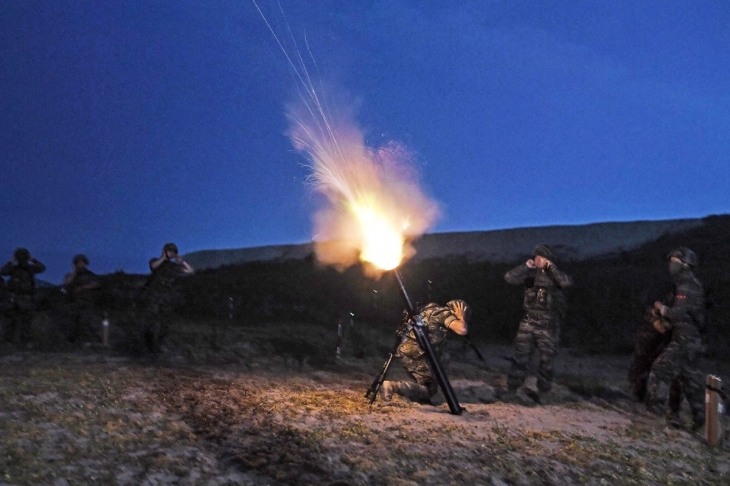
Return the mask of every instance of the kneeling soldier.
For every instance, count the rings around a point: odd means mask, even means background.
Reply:
[[[412,329],[403,339],[398,347],[395,355],[399,360],[402,366],[415,381],[384,381],[381,388],[382,398],[386,401],[391,401],[394,392],[413,401],[429,403],[431,397],[438,393],[438,384],[432,375],[424,352],[419,345]],[[466,335],[468,331],[467,321],[470,309],[464,300],[451,300],[444,307],[434,303],[430,303],[420,309],[419,314],[427,330],[427,336],[434,349],[438,353],[439,344],[443,344],[450,330],[459,335]]]

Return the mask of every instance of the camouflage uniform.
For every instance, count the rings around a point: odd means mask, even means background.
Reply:
[[[654,306],[646,308],[642,321],[637,327],[634,337],[635,345],[628,376],[631,392],[634,399],[641,402],[645,400],[647,392],[647,384],[650,371],[654,362],[671,340],[671,334],[669,332],[662,334],[654,328],[654,322],[660,318],[653,312]]]
[[[414,331],[411,330],[403,339],[395,354],[406,371],[416,382],[410,382],[404,381],[392,382],[393,391],[415,401],[427,401],[438,392],[438,384],[432,375],[425,354],[418,343]],[[426,333],[435,352],[439,355],[439,349],[449,333],[448,327],[453,321],[458,319],[451,309],[430,303],[421,309],[419,313],[426,328]]]
[[[10,261],[0,268],[0,275],[10,277],[7,284],[7,303],[6,314],[9,321],[5,330],[5,340],[14,342],[16,338],[16,333],[20,332],[20,339],[23,344],[31,341],[31,326],[33,314],[33,296],[35,288],[34,274],[45,272],[46,267],[40,262],[34,259],[29,261],[21,261],[17,263]]]
[[[523,284],[525,290],[523,304],[526,314],[520,322],[514,345],[513,363],[508,375],[508,385],[511,390],[515,390],[523,384],[526,377],[526,370],[535,348],[539,351],[540,362],[537,386],[542,393],[551,390],[553,377],[553,359],[557,351],[561,321],[565,310],[565,302],[561,289],[571,285],[572,279],[553,265],[543,269],[531,268],[523,264],[506,273],[504,278],[509,283],[514,285]]]
[[[87,268],[77,270],[73,279],[68,283],[64,285],[64,289],[68,296],[68,303],[69,319],[71,322],[71,334],[68,340],[72,342],[81,339],[98,339],[98,325],[100,321],[96,307],[96,292],[94,288],[86,288],[91,285],[99,286],[99,277]],[[96,324],[97,329],[94,329]]]
[[[145,313],[142,325],[145,343],[148,351],[155,353],[160,353],[161,346],[169,332],[169,322],[175,308],[181,299],[175,284],[175,280],[185,274],[181,265],[173,260],[166,259],[158,268],[153,269],[146,286],[143,298]],[[157,259],[152,257],[150,264]]]
[[[671,411],[678,411],[678,404],[683,396],[687,398],[692,412],[695,425],[703,424],[705,417],[704,392],[704,381],[703,376],[697,367],[698,359],[702,349],[700,330],[704,323],[705,300],[703,287],[693,274],[689,267],[675,276],[675,285],[673,298],[662,313],[662,322],[667,330],[671,332],[671,340],[654,362],[649,375],[647,401],[650,409],[660,413],[669,402]]]

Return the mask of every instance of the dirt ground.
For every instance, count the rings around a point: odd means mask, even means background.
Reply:
[[[348,346],[339,360],[334,358],[333,338],[326,329],[307,330],[292,324],[250,330],[209,331],[208,327],[187,326],[172,336],[165,354],[157,360],[127,358],[92,346],[62,353],[45,353],[0,348],[0,484],[93,484],[145,485],[168,484],[254,485],[307,484],[352,485],[377,484],[394,485],[611,484],[730,484],[730,446],[707,447],[701,434],[690,431],[687,411],[685,428],[671,428],[628,398],[625,379],[630,357],[581,356],[564,349],[557,363],[556,394],[549,405],[501,403],[493,390],[504,383],[509,347],[479,346],[487,362],[478,361],[471,351],[452,348],[447,370],[465,413],[452,416],[441,398],[431,407],[398,399],[369,406],[363,395],[384,360],[381,343],[363,359],[350,358]],[[730,376],[727,364],[703,363],[722,377]],[[392,377],[403,376],[396,365]]]

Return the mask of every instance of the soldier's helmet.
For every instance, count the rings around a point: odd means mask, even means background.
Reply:
[[[17,261],[22,262],[27,262],[30,258],[30,252],[25,248],[17,248],[14,253],[14,257]]]
[[[464,316],[464,320],[468,322],[471,317],[471,309],[469,305],[464,301],[459,299],[450,300],[446,305],[449,309],[453,311],[457,304],[462,304],[465,308]]]
[[[688,248],[684,247],[680,247],[671,251],[667,256],[668,259],[675,257],[679,259],[684,263],[692,267],[698,266],[699,260],[697,256],[693,251]]]
[[[175,243],[166,243],[163,248],[163,252],[172,251],[177,254],[178,252],[178,248]]]
[[[537,256],[541,256],[549,260],[554,262],[556,260],[556,256],[552,249],[550,249],[547,245],[541,244],[536,247],[533,252],[533,257]]]
[[[72,261],[73,265],[76,265],[79,261],[83,261],[86,265],[89,265],[89,259],[83,254],[78,254],[74,256]]]

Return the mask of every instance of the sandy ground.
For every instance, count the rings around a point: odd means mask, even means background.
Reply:
[[[550,405],[503,403],[497,400],[493,389],[504,382],[506,347],[480,346],[488,362],[482,363],[469,354],[453,356],[447,370],[465,413],[453,416],[440,398],[435,406],[415,404],[397,398],[387,403],[379,400],[370,408],[363,395],[383,361],[379,358],[330,360],[279,350],[261,335],[247,334],[214,351],[182,346],[182,338],[159,360],[135,360],[92,349],[57,354],[25,352],[4,348],[0,359],[0,484],[257,484],[382,484],[391,485],[442,484],[730,484],[730,447],[709,448],[690,428],[672,429],[627,398],[625,379],[629,357],[575,356],[564,350],[557,365],[556,394]],[[726,364],[706,363],[727,377]]]

